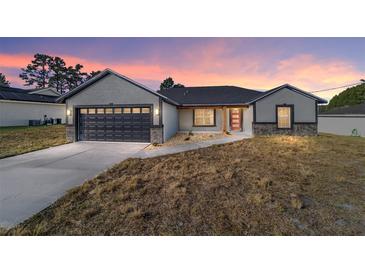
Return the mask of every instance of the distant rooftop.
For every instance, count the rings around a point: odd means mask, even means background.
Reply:
[[[29,93],[41,89],[23,89],[10,87],[0,86],[0,100],[8,100],[23,101],[42,102],[55,103],[58,97],[45,95],[35,94],[29,94]]]

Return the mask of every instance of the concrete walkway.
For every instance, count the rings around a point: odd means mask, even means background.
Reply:
[[[147,146],[149,144],[139,143],[115,143],[93,142],[77,142],[37,151],[3,159],[0,160],[0,226],[5,227],[10,227],[30,217],[54,202],[59,198],[64,195],[66,191],[74,187],[82,184],[85,180],[90,179],[97,175],[104,170],[121,161],[130,157]]]
[[[208,147],[214,145],[223,144],[237,141],[253,137],[250,135],[241,133],[237,133],[230,136],[223,138],[211,140],[203,141],[195,143],[184,144],[173,146],[168,146],[164,147],[164,146],[150,150],[141,150],[132,157],[139,158],[148,158],[177,153],[187,151]]]

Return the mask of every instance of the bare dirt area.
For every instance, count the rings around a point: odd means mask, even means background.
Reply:
[[[166,143],[156,145],[154,144],[149,145],[146,149],[146,150],[150,150],[162,147],[174,146],[184,144],[188,144],[211,140],[219,139],[231,136],[231,135],[226,134],[222,133],[177,133],[177,134],[165,142]]]
[[[198,150],[148,159],[129,159],[122,162],[79,187],[73,189],[51,206],[14,228],[6,232],[7,235],[365,235],[365,214],[365,138],[324,135],[317,137],[292,137],[288,136],[258,137],[228,144],[214,146]]]

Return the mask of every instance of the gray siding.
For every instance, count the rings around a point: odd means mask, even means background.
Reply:
[[[216,127],[193,127],[193,109],[178,109],[179,117],[179,131],[186,132],[186,131],[203,132],[221,132],[223,127],[222,120],[222,109],[216,109]],[[242,123],[242,131],[248,134],[252,134],[253,111],[253,107],[251,106],[248,108],[242,108],[243,112]],[[227,119],[226,123],[227,127],[227,130],[230,130],[230,112],[229,108],[226,109],[227,113],[226,115]]]
[[[318,131],[324,133],[330,133],[340,135],[345,135],[350,136],[355,128],[359,135],[365,137],[365,115],[361,116],[363,117],[359,116],[355,117],[356,116],[331,116],[333,117],[325,116],[327,117],[321,116],[318,117]]]
[[[43,120],[45,114],[49,118],[61,118],[63,123],[65,123],[65,105],[63,104],[40,103],[36,102],[32,102],[12,101],[0,100],[0,126],[26,126],[29,124],[29,120]]]
[[[159,107],[159,97],[133,84],[114,75],[109,75],[83,90],[79,93],[66,100],[67,109],[71,110],[71,115],[67,117],[67,124],[73,124],[73,107],[79,105],[108,105],[112,103],[116,105],[127,104],[153,104],[153,119],[154,125],[159,125],[159,115],[156,115],[154,110]]]
[[[276,105],[285,104],[294,104],[294,122],[299,123],[303,122],[306,123],[310,122],[315,123],[316,121],[316,101],[303,95],[297,93],[286,88],[283,89],[256,102],[256,122],[269,122],[274,123],[276,120]]]
[[[243,132],[247,133],[248,134],[252,134],[252,130],[253,114],[253,106],[251,105],[250,104],[249,108],[243,108]]]
[[[216,126],[214,127],[194,127],[193,124],[193,109],[180,109],[178,110],[179,114],[179,131],[197,131],[195,132],[204,131],[208,132],[211,131],[221,131],[222,129],[222,110],[217,108],[216,113]]]
[[[170,138],[175,135],[178,130],[179,121],[178,118],[178,111],[176,107],[167,103],[163,102],[162,111],[162,121],[164,128],[164,141],[168,140]]]

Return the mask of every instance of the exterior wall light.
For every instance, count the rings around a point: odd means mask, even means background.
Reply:
[[[159,115],[159,109],[157,107],[155,110],[155,115]]]
[[[66,114],[68,116],[72,115],[71,114],[71,110],[69,109],[67,109]]]

